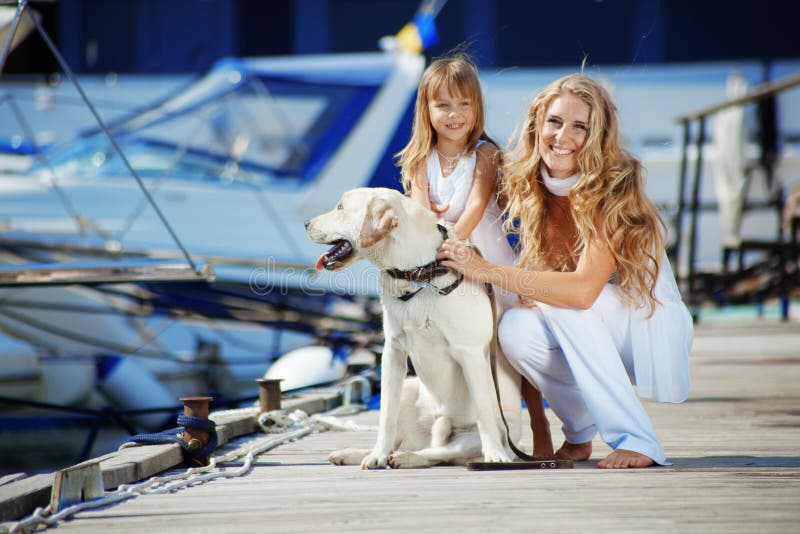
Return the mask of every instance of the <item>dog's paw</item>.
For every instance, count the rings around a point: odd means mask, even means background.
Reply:
[[[338,450],[331,453],[328,458],[330,463],[334,465],[359,465],[368,453],[369,452],[362,449],[345,448],[347,449]]]
[[[365,457],[363,459],[361,463],[361,469],[384,469],[388,467],[388,459],[389,455],[380,453],[371,452]]]
[[[396,451],[389,456],[389,466],[395,469],[422,468],[432,466],[431,462],[426,458],[418,454],[411,452]]]
[[[484,462],[500,462],[507,463],[512,461],[512,458],[502,449],[498,449],[488,450],[488,449],[484,451]]]

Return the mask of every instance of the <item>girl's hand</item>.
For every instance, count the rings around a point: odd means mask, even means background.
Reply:
[[[450,204],[434,204],[432,203],[430,208],[433,213],[438,216],[448,211],[450,207]]]
[[[466,278],[481,282],[486,282],[481,278],[488,278],[488,271],[491,264],[483,258],[472,248],[461,242],[456,241],[452,239],[448,239],[442,244],[437,255],[440,264],[463,274]]]

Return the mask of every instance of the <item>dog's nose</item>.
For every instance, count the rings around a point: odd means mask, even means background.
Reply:
[[[306,220],[304,224],[305,229],[307,230],[310,223],[310,220]]]

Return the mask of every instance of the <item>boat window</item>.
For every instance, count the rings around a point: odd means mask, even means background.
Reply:
[[[305,181],[314,177],[333,154],[360,117],[376,92],[377,85],[340,85],[251,75],[243,81],[235,84],[205,80],[200,83],[202,90],[194,89],[184,93],[113,127],[114,135],[134,169],[142,176],[262,184],[277,180]],[[107,177],[127,174],[126,167],[102,133],[95,133],[50,156],[58,172],[79,173],[83,176]]]

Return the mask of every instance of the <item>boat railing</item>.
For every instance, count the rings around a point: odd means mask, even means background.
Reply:
[[[683,129],[676,216],[674,222],[675,238],[668,255],[678,274],[679,283],[696,321],[697,315],[694,307],[709,298],[721,304],[726,301],[724,294],[730,285],[759,274],[775,281],[739,285],[744,287],[745,298],[760,304],[764,298],[776,294],[780,299],[782,320],[787,320],[791,289],[799,284],[798,263],[800,232],[800,214],[786,214],[784,184],[774,178],[779,156],[775,97],[779,94],[800,85],[800,73],[779,80],[762,83],[741,95],[680,116],[675,119]],[[775,210],[778,222],[774,239],[764,240],[739,239],[737,243],[722,243],[721,272],[702,272],[697,264],[699,213],[708,210],[712,204],[701,202],[701,186],[703,178],[703,145],[708,135],[707,128],[709,119],[723,111],[752,104],[757,106],[759,156],[757,163],[741,170],[748,175],[758,166],[764,174],[769,191],[767,200],[749,201],[746,186],[741,204],[742,214],[748,210],[767,209]],[[761,270],[746,266],[744,256],[751,251],[760,251],[769,257]],[[685,264],[681,262],[684,217],[689,217]],[[731,272],[728,265],[733,257],[737,257],[737,269]],[[693,141],[695,145],[691,162],[690,147]],[[713,203],[713,208],[717,209],[719,204]],[[692,139],[693,125],[696,133]],[[784,232],[784,222],[789,230]],[[687,186],[690,192],[687,200]]]

